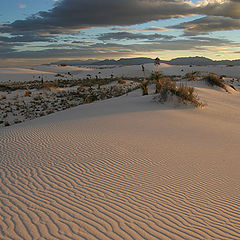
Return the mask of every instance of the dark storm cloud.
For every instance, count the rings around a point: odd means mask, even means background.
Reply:
[[[172,39],[175,37],[166,35],[158,34],[148,34],[150,35],[138,33],[124,32],[116,32],[114,33],[106,33],[99,35],[101,36],[97,38],[100,40],[136,40],[149,40],[166,39]]]
[[[208,16],[196,20],[179,24],[175,26],[172,26],[172,28],[179,29],[184,29],[185,33],[185,35],[190,35],[203,34],[216,31],[231,30],[239,30],[240,28],[240,19],[235,19],[228,17]]]
[[[3,24],[0,28],[0,32],[16,34],[31,33],[57,34],[72,33],[72,32],[91,27],[108,26],[126,26],[148,22],[153,20],[166,19],[174,17],[179,17],[194,14],[198,14],[222,16],[226,16],[239,18],[240,5],[239,1],[234,0],[230,0],[221,4],[217,1],[206,4],[195,5],[184,0],[100,0],[62,0],[57,3],[54,8],[47,12],[42,11],[35,15],[23,20],[18,20],[9,24]]]
[[[146,22],[153,20],[164,19],[171,17],[186,15],[191,11],[192,7],[182,0],[120,0],[116,1],[110,0],[63,0],[51,10],[47,12],[42,11],[35,15],[30,17],[25,20],[18,20],[10,24],[4,24],[0,29],[1,32],[15,33],[18,34],[26,32],[33,32],[55,34],[66,33],[73,32],[77,30],[97,26],[112,26],[116,25],[123,26]]]

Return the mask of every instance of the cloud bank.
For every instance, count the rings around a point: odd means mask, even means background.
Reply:
[[[144,23],[149,21],[200,14],[210,16],[217,16],[240,19],[240,1],[236,0],[213,0],[205,1],[199,4],[194,4],[190,1],[180,0],[120,0],[116,1],[110,0],[63,0],[55,3],[55,7],[49,11],[42,11],[24,20],[18,20],[9,24],[3,24],[0,28],[0,32],[4,33],[19,34],[31,33],[40,35],[73,33],[80,30],[92,27],[113,26],[127,26]]]

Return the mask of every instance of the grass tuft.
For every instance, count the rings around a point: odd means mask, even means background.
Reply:
[[[217,86],[224,89],[227,93],[228,91],[225,84],[224,85],[223,79],[216,74],[212,73],[211,73],[205,77],[204,76],[204,80],[209,84],[207,85],[213,86]]]
[[[162,80],[162,87],[160,93],[153,99],[155,100],[162,103],[166,102],[170,97],[175,96],[176,96],[179,102],[185,104],[189,104],[189,103],[195,106],[196,107],[202,107],[206,104],[204,104],[200,101],[198,96],[195,92],[195,91],[194,87],[192,87],[182,84],[181,83],[179,87],[175,84],[177,83],[172,81],[168,78],[164,78],[166,79]]]

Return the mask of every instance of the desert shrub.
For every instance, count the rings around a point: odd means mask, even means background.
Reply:
[[[156,96],[154,98],[155,101],[163,103],[167,101],[169,98],[174,96],[177,97],[177,98],[180,103],[187,104],[189,103],[194,105],[196,107],[203,107],[204,105],[203,103],[199,101],[199,97],[198,96],[194,91],[195,90],[194,87],[192,87],[182,84],[181,83],[179,87],[177,87],[176,82],[171,81],[171,79],[169,78],[165,78],[162,82],[162,88],[159,94]]]
[[[147,80],[143,80],[141,83],[140,88],[141,86],[142,92],[143,97],[144,95],[148,95],[148,87],[149,81]]]
[[[44,82],[43,81],[42,87],[43,85],[44,91],[49,91],[56,90],[58,82],[48,81]]]
[[[51,109],[50,109],[46,111],[47,114],[51,114],[55,112]]]
[[[19,98],[19,94],[17,92],[14,99],[17,100]]]
[[[119,84],[126,84],[126,80],[124,80],[121,78],[117,80]]]
[[[23,121],[16,119],[14,121],[15,124],[21,123]]]
[[[163,74],[160,72],[153,72],[155,73],[151,73],[150,79],[154,82],[159,80],[159,79],[163,77]]]
[[[26,96],[30,96],[31,95],[31,91],[27,90],[26,90],[24,94]]]
[[[160,93],[162,86],[162,81],[164,77],[163,76],[161,72],[156,71],[156,72],[151,74],[151,79],[155,85],[156,88],[155,93]]]
[[[64,75],[59,73],[58,73],[54,76],[57,77],[64,77]]]
[[[1,99],[6,99],[7,98],[6,94],[1,94]]]
[[[187,79],[191,81],[195,81],[197,77],[198,76],[194,75],[194,73],[186,73],[184,77],[183,78],[183,79]]]
[[[213,86],[217,86],[222,88],[227,91],[226,87],[223,81],[217,74],[211,73],[205,77],[204,76],[204,80],[209,84],[207,85]]]
[[[38,94],[39,95],[34,96],[34,98],[32,98],[36,101],[39,101],[43,99],[43,97],[42,96]]]
[[[4,126],[10,126],[10,123],[7,121],[5,121],[4,124]]]
[[[203,107],[204,105],[203,103],[199,101],[199,97],[198,96],[194,91],[195,91],[194,87],[191,87],[183,84],[179,84],[181,85],[177,88],[176,95],[180,100],[181,102],[185,104],[190,103],[194,105],[196,107]]]
[[[157,99],[160,101],[158,102],[162,102],[162,103],[167,101],[169,96],[175,95],[177,87],[175,82],[172,81],[168,78],[164,78],[162,82],[162,86],[161,91],[160,90],[158,97],[157,95]]]

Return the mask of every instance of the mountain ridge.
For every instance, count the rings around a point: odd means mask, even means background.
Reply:
[[[52,63],[50,64],[64,65],[62,64],[78,66],[83,65],[98,65],[96,66],[105,65],[140,65],[142,64],[153,63],[155,59],[143,57],[138,57],[140,58],[122,58],[118,60],[110,59],[100,60],[96,60],[90,59],[85,61],[79,60],[68,60],[64,61],[64,60]],[[229,66],[233,65],[240,66],[240,59],[232,60],[213,60],[209,58],[196,56],[197,57],[183,57],[175,58],[169,61],[165,60],[160,60],[160,63],[166,63],[172,65],[199,65],[203,66],[210,65],[229,65]]]

